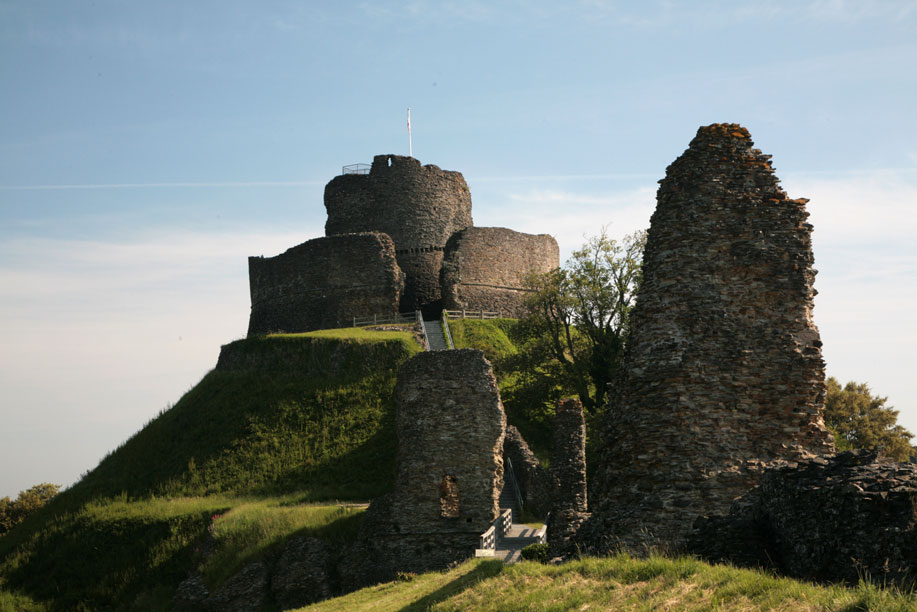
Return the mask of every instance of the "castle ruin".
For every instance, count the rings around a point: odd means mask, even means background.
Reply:
[[[428,318],[437,318],[442,309],[498,311],[504,316],[519,316],[525,292],[522,281],[526,272],[545,272],[559,266],[558,243],[548,234],[532,235],[501,228],[473,228],[470,191],[462,175],[401,155],[376,155],[368,174],[343,174],[332,179],[325,187],[324,202],[327,210],[326,237],[311,240],[274,257],[249,257],[249,271],[252,306],[248,336],[280,331],[297,332],[349,325],[355,317],[376,316],[389,317],[422,309]]]
[[[632,316],[632,331],[622,384],[617,386],[606,416],[604,450],[592,499],[596,506],[586,536],[597,549],[620,543],[639,549],[645,539],[681,547],[697,516],[726,512],[731,501],[754,486],[768,460],[801,458],[833,452],[833,439],[823,424],[824,371],[819,334],[812,320],[814,271],[806,199],[790,199],[779,186],[768,156],[755,149],[747,129],[732,123],[701,127],[685,152],[669,166],[659,188],[644,256],[644,278]]]

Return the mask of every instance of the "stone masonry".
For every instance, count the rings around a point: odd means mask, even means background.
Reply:
[[[504,441],[504,457],[510,460],[523,500],[524,506],[534,514],[543,517],[550,511],[554,488],[551,476],[548,470],[542,465],[516,427],[509,424],[506,429]]]
[[[818,458],[769,470],[763,475],[759,486],[735,502],[728,515],[699,519],[689,542],[690,551],[713,561],[726,561],[743,566],[774,568],[792,577],[820,581],[844,581],[854,584],[862,577],[880,584],[895,583],[908,589],[917,579],[917,465],[883,461],[870,451],[848,451],[831,458]]]
[[[556,552],[563,552],[583,522],[588,517],[585,444],[586,440],[586,428],[582,403],[577,399],[561,399],[557,405],[553,423],[554,427],[550,469],[554,487],[548,535],[549,543]]]
[[[384,316],[421,309],[427,318],[438,318],[443,306],[444,282],[449,298],[449,308],[498,311],[505,316],[517,316],[524,292],[520,280],[527,271],[546,272],[558,265],[558,247],[551,236],[525,234],[501,228],[472,228],[470,192],[461,173],[424,165],[414,158],[394,155],[376,155],[368,174],[345,174],[334,178],[326,185],[324,199],[328,215],[325,229],[327,237],[309,241],[274,258],[249,258],[252,305],[249,336],[276,331],[298,332],[347,325],[353,317]],[[385,236],[382,253],[367,252],[366,235]],[[455,245],[449,256],[449,274],[442,276],[447,244]],[[392,292],[397,290],[398,300],[393,308],[391,303]],[[394,253],[395,269],[391,270],[390,251]],[[384,271],[388,280],[375,278]],[[385,259],[380,271],[377,259]]]
[[[396,262],[395,249],[391,238],[381,233],[361,233],[313,239],[274,257],[249,257],[249,272],[252,309],[249,322],[248,336],[280,331],[297,332],[351,325],[353,317],[370,313],[397,315],[404,282],[402,273]]]
[[[696,516],[725,512],[733,500],[755,485],[767,460],[792,459],[833,452],[833,440],[823,424],[824,370],[819,335],[812,319],[814,274],[806,199],[790,199],[779,186],[768,157],[754,147],[748,131],[737,124],[716,124],[700,128],[686,151],[669,166],[659,188],[644,257],[644,278],[632,316],[633,331],[625,364],[624,381],[612,397],[604,425],[604,449],[592,496],[594,517],[583,530],[584,542],[597,550],[619,545],[638,550],[646,541],[680,549]]]
[[[509,317],[519,317],[522,313],[522,304],[525,294],[523,279],[527,273],[547,271],[559,267],[559,248],[554,238],[546,234],[533,235],[495,227],[469,227],[453,235],[446,246],[442,271],[442,290],[444,307],[448,309],[465,310],[487,310],[498,311]]]
[[[396,387],[396,424],[398,439],[397,470],[394,492],[373,501],[361,528],[360,540],[350,564],[344,569],[345,581],[353,586],[393,579],[397,572],[420,572],[445,568],[448,564],[472,557],[480,535],[489,528],[499,511],[498,503],[503,474],[503,445],[506,420],[492,368],[480,350],[465,349],[420,353],[404,364],[400,370]]]
[[[379,155],[374,158],[369,175],[352,174],[337,176],[326,185],[324,198],[328,216],[325,228],[326,235],[371,231],[385,232],[394,240],[399,265],[405,273],[407,280],[401,308],[408,311],[441,299],[440,274],[445,244],[452,234],[472,225],[470,191],[461,173],[442,170],[434,165],[422,165],[415,158],[393,155]]]

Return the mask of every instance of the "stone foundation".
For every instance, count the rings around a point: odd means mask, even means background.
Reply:
[[[713,561],[727,561],[741,566],[774,568],[789,576],[808,580],[856,583],[862,577],[880,584],[912,585],[917,577],[917,465],[879,461],[875,453],[849,451],[828,459],[821,458],[769,470],[764,474],[758,487],[735,502],[728,515],[699,519],[689,542],[690,551]]]

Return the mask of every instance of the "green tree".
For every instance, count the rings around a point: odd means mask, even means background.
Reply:
[[[16,500],[12,500],[8,497],[0,498],[0,535],[4,534],[47,503],[52,498],[58,493],[60,486],[54,484],[42,483],[20,492]]]
[[[887,397],[874,396],[866,383],[848,382],[842,387],[836,378],[830,377],[826,381],[827,391],[825,403],[825,423],[835,436],[835,442],[838,450],[863,449],[879,451],[891,459],[898,461],[907,461],[915,454],[915,450],[910,444],[910,439],[914,436],[906,429],[897,423],[898,411],[886,405]]]
[[[613,380],[621,366],[630,326],[630,314],[642,276],[642,255],[647,233],[643,230],[627,236],[620,242],[610,239],[603,228],[600,234],[589,239],[562,267],[544,274],[532,274],[526,280],[526,287],[532,291],[525,302],[526,313],[520,322],[528,339],[526,351],[542,370],[557,372],[563,385],[576,393],[588,413],[593,414],[604,405],[607,385]]]

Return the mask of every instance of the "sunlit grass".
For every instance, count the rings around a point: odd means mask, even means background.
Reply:
[[[624,555],[605,558],[586,558],[556,566],[527,562],[505,567],[494,561],[472,560],[446,572],[425,574],[407,582],[386,583],[305,608],[310,611],[351,610],[356,612],[374,610],[412,610],[504,612],[512,611],[557,612],[572,610],[610,610],[633,611],[653,610],[704,611],[852,612],[862,610],[905,612],[917,609],[917,596],[867,584],[852,588],[839,585],[819,586],[761,572],[705,563],[696,559],[653,557],[641,560]]]
[[[215,549],[200,567],[205,581],[211,588],[221,583],[249,561],[263,555],[292,535],[308,535],[322,538],[326,540],[349,541],[355,539],[364,510],[350,506],[330,505],[291,505],[291,498],[253,501],[244,501],[225,512],[212,516],[209,530],[214,539]]]

